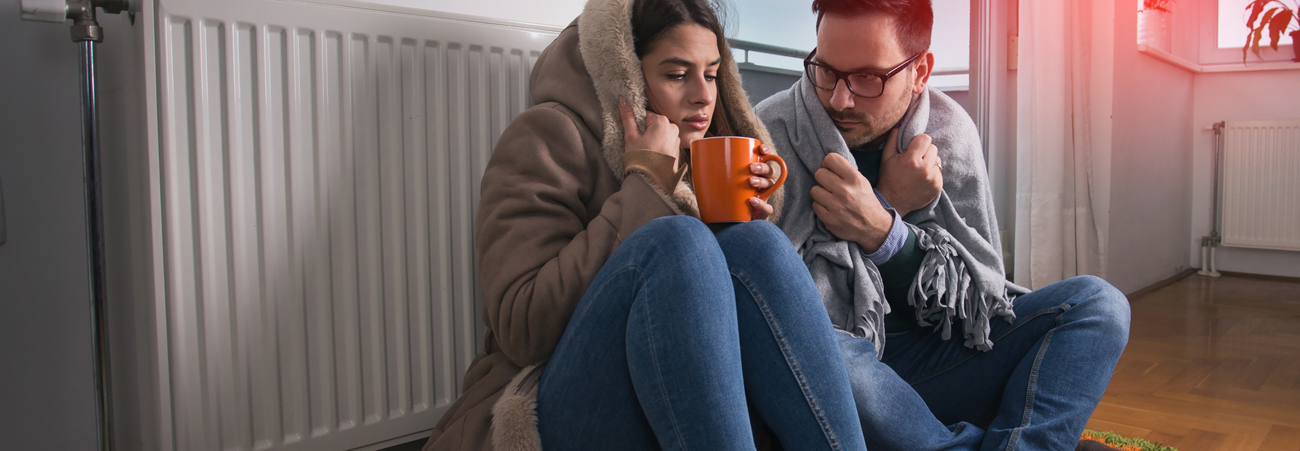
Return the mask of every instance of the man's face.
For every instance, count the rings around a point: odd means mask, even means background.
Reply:
[[[816,89],[819,100],[843,136],[849,147],[857,147],[883,135],[901,119],[910,103],[912,94],[923,92],[934,58],[928,52],[887,80],[882,96],[874,98],[859,97],[850,92],[844,80],[840,80],[833,90]],[[816,61],[837,70],[851,73],[866,72],[883,74],[914,55],[906,54],[898,41],[894,17],[882,13],[851,16],[827,15],[823,17],[817,35]]]

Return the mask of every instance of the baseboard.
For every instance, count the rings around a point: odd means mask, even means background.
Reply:
[[[1229,276],[1245,278],[1261,280],[1266,280],[1283,282],[1300,283],[1300,277],[1281,276],[1239,272],[1227,271],[1220,271],[1220,273],[1226,276]]]
[[[1188,268],[1168,278],[1146,287],[1127,294],[1126,295],[1130,301],[1141,297],[1156,291],[1196,273],[1197,268]]]
[[[418,450],[422,448],[433,430],[428,430],[389,440],[379,443],[360,448],[355,449],[352,451],[384,451],[407,450]]]

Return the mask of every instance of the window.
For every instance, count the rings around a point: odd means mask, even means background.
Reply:
[[[816,17],[810,10],[811,1],[767,0],[744,0],[731,3],[729,31],[735,39],[808,52],[816,46]],[[967,91],[969,86],[970,44],[970,1],[954,2],[934,2],[935,21],[932,36],[931,51],[935,52],[935,75],[931,77],[930,85],[945,91]],[[802,72],[802,59],[753,52],[749,52],[748,61],[757,65]],[[745,52],[737,52],[737,60],[745,61]]]
[[[1249,10],[1245,9],[1252,0],[1219,0],[1217,16],[1217,48],[1240,49],[1247,41],[1247,29],[1244,22],[1249,18]],[[1278,44],[1287,45],[1292,44],[1292,38],[1288,35],[1283,35]],[[1269,40],[1268,36],[1264,36],[1261,46]]]
[[[1219,64],[1242,64],[1242,47],[1245,43],[1247,31],[1245,22],[1250,12],[1244,8],[1251,0],[1218,0],[1200,5],[1200,19],[1196,28],[1196,36],[1191,39],[1197,49],[1189,59],[1208,66]],[[1276,51],[1266,45],[1269,39],[1266,35],[1261,42],[1261,55],[1247,54],[1246,63],[1250,64],[1290,62],[1294,56],[1290,37],[1284,34],[1279,42],[1279,47]],[[1285,0],[1285,4],[1295,7],[1295,0]],[[1189,2],[1180,2],[1178,6],[1188,6]]]
[[[945,91],[968,91],[970,82],[969,70],[970,64],[970,52],[971,2],[966,1],[958,2],[934,2],[934,24],[931,49],[935,54],[935,74],[949,74],[932,76],[930,85]]]
[[[808,53],[817,45],[815,32],[816,16],[810,11],[811,1],[767,0],[745,0],[728,2],[727,31],[734,39],[790,49]],[[753,51],[748,53],[748,61],[756,65],[803,73],[802,59]],[[744,51],[734,51],[737,61],[745,61],[746,55]]]

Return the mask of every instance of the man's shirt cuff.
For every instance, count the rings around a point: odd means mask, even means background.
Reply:
[[[892,216],[893,222],[890,231],[882,245],[876,252],[867,254],[867,258],[877,266],[883,265],[891,259],[903,246],[906,242],[908,235],[908,229],[901,217],[892,207],[879,191],[875,191],[877,198]]]

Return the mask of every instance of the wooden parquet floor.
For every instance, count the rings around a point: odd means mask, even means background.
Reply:
[[[1183,451],[1238,451],[1271,450],[1300,451],[1300,282],[1232,276],[1215,278],[1193,275],[1139,298],[1131,299],[1132,317],[1130,340],[1108,388],[1087,427],[1163,443]]]

